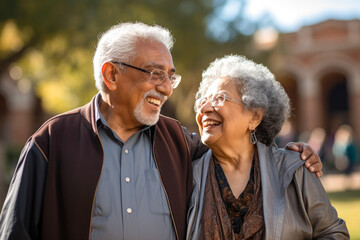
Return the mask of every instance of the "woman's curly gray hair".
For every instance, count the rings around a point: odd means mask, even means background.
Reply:
[[[267,145],[273,144],[275,138],[281,129],[284,122],[290,114],[290,103],[289,98],[285,91],[279,82],[275,80],[274,75],[264,66],[260,64],[257,64],[243,56],[237,55],[229,55],[214,61],[210,65],[202,74],[202,79],[200,86],[196,95],[196,99],[203,97],[210,85],[218,78],[227,78],[233,80],[237,86],[238,94],[242,97],[245,107],[249,109],[264,109],[264,116],[262,121],[256,129],[256,136],[259,141]]]

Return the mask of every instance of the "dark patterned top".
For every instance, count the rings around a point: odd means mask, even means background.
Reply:
[[[219,163],[215,163],[215,172],[222,198],[231,221],[233,227],[234,233],[240,233],[241,227],[243,224],[245,215],[247,213],[254,194],[254,165],[252,167],[249,180],[244,190],[237,199],[235,197],[229,185],[225,175]]]

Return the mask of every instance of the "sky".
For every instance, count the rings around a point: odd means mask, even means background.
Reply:
[[[247,6],[245,10],[244,15],[247,19],[254,20],[260,19],[267,15],[270,15],[277,29],[282,32],[291,32],[296,31],[304,25],[311,25],[329,19],[339,19],[343,20],[356,19],[360,19],[360,0],[247,0]],[[239,5],[239,0],[228,0],[228,5],[223,10],[224,15],[230,18],[238,13]]]

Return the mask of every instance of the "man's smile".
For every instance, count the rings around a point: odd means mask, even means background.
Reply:
[[[161,101],[158,99],[150,97],[148,97],[146,98],[147,102],[148,102],[157,106],[160,106],[161,105]]]

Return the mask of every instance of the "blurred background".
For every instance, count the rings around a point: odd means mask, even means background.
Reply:
[[[182,81],[162,110],[162,114],[176,118],[191,131],[197,131],[193,109],[194,97],[200,81],[202,72],[213,59],[232,53],[244,55],[258,63],[268,66],[282,84],[291,99],[293,109],[291,118],[284,126],[276,142],[282,148],[288,141],[300,141],[309,143],[320,155],[324,164],[323,184],[340,216],[346,220],[352,239],[360,239],[360,153],[359,148],[360,124],[360,0],[354,0],[250,0],[96,0],[38,0],[34,3],[26,0],[1,0],[0,5],[0,208],[3,203],[17,160],[26,140],[49,117],[87,103],[97,91],[93,80],[92,59],[99,34],[118,22],[127,21],[139,21],[149,24],[158,24],[170,29],[176,40],[172,53],[177,72],[183,76]]]

